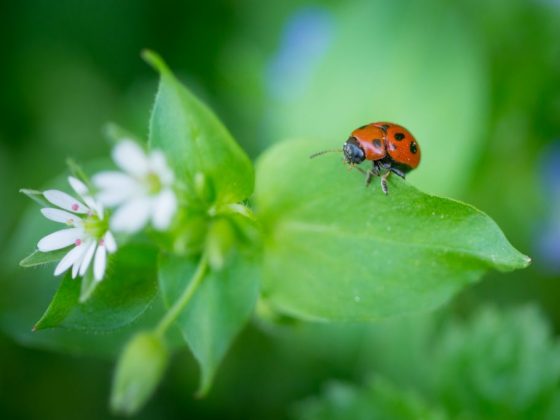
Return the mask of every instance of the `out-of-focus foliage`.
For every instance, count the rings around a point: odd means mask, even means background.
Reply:
[[[403,420],[425,419],[442,420],[447,418],[441,409],[431,407],[420,397],[414,393],[400,389],[384,379],[378,377],[362,388],[341,383],[335,383],[329,384],[321,397],[307,401],[299,407],[297,417],[302,420],[382,420],[386,419]]]
[[[364,387],[359,387],[339,384],[331,385],[321,397],[312,399],[301,405],[298,417],[302,419],[353,419],[380,418],[409,419],[425,418],[496,419],[557,419],[560,415],[560,342],[552,337],[550,327],[535,307],[526,307],[515,310],[500,311],[486,307],[468,321],[449,321],[440,329],[422,330],[431,333],[423,338],[430,345],[422,347],[421,358],[424,365],[415,369],[427,375],[422,386],[414,388],[403,384],[403,376],[413,376],[414,372],[401,371],[401,377],[393,379],[402,384],[398,387],[382,377],[393,374],[380,366],[380,375]],[[412,354],[420,349],[407,347]]]
[[[531,418],[540,419],[556,419],[560,417],[560,341],[551,337],[550,327],[534,307],[528,307],[515,311],[500,312],[484,308],[467,323],[450,322],[445,328],[439,339],[435,341],[432,362],[434,370],[434,398],[442,403],[454,415],[462,418],[515,419]]]

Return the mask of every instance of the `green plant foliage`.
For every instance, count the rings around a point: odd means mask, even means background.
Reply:
[[[215,196],[215,201],[219,204],[238,202],[249,197],[253,190],[254,180],[253,168],[249,159],[212,111],[191,94],[175,77],[162,60],[152,51],[144,51],[144,58],[161,74],[161,79],[159,89],[151,116],[149,141],[150,147],[162,149],[165,153],[177,176],[188,187],[194,188],[195,176],[203,174]]]
[[[238,255],[232,255],[221,270],[210,272],[196,291],[192,299],[178,319],[177,323],[184,337],[201,367],[201,380],[198,392],[201,396],[208,391],[217,368],[234,338],[249,319],[257,299],[259,285],[257,268],[255,264],[242,258]],[[159,278],[164,301],[170,306],[179,298],[195,271],[197,264],[195,260],[167,255],[161,255]]]
[[[296,418],[303,420],[414,420],[420,419],[441,420],[448,418],[441,409],[431,406],[419,396],[413,392],[400,389],[385,379],[378,377],[362,388],[342,383],[331,383],[319,398],[310,399],[299,406],[296,411]]]
[[[486,306],[468,320],[448,320],[438,327],[435,322],[420,321],[420,334],[412,341],[406,336],[414,322],[412,318],[404,320],[392,320],[374,327],[381,334],[369,344],[369,356],[386,360],[377,363],[374,379],[362,387],[338,384],[330,387],[321,397],[309,399],[299,406],[297,413],[300,419],[327,418],[346,418],[350,420],[366,418],[368,413],[377,415],[381,407],[402,410],[390,412],[385,410],[385,418],[444,418],[469,420],[482,419],[557,419],[560,415],[560,343],[553,335],[542,314],[533,305],[514,309],[502,310]],[[398,329],[402,324],[405,333],[385,334],[387,328]],[[421,414],[421,407],[438,407],[430,414]],[[404,369],[396,370],[386,359],[394,359],[394,364],[404,365]],[[401,348],[395,357],[389,351]],[[425,376],[420,382],[417,377],[419,373]],[[381,347],[375,345],[376,340],[383,342]],[[413,358],[414,363],[409,363],[409,358]]]
[[[36,330],[59,326],[67,328],[95,331],[106,331],[120,328],[132,322],[146,310],[157,293],[156,257],[157,253],[154,248],[144,245],[128,245],[119,250],[111,260],[107,276],[100,282],[90,279],[95,291],[87,300],[83,299],[84,280],[74,279],[67,275],[62,281],[59,288],[49,306],[44,314],[35,326]]]
[[[468,322],[449,322],[433,348],[433,374],[436,382],[434,397],[444,405],[450,413],[465,419],[560,419],[560,342],[552,336],[551,330],[541,314],[533,306],[502,312],[485,307]]]
[[[394,315],[436,308],[464,286],[477,281],[488,268],[507,271],[526,267],[531,260],[512,247],[498,227],[487,215],[466,204],[421,193],[408,183],[393,176],[389,184],[389,195],[385,196],[376,182],[368,189],[364,188],[362,175],[357,172],[348,172],[336,156],[311,161],[308,156],[321,147],[316,143],[304,141],[290,141],[273,148],[258,161],[256,195],[257,215],[264,225],[265,241],[263,276],[263,291],[274,306],[297,317],[327,320],[372,320]]]
[[[308,320],[339,321],[368,321],[437,308],[463,287],[478,280],[489,269],[508,271],[528,266],[530,260],[513,248],[493,221],[483,213],[464,203],[425,194],[400,179],[390,179],[390,195],[384,195],[376,182],[367,190],[359,173],[348,173],[334,156],[312,161],[307,156],[323,147],[317,142],[287,141],[267,152],[259,161],[254,213],[245,201],[253,191],[254,175],[250,161],[214,114],[184,87],[155,53],[145,51],[144,58],[160,72],[160,86],[151,117],[149,147],[164,151],[179,181],[174,187],[181,205],[172,227],[163,233],[147,229],[146,234],[118,238],[119,250],[111,256],[104,281],[95,282],[89,271],[79,282],[66,275],[34,330],[59,327],[76,332],[69,335],[72,346],[85,333],[112,333],[119,328],[137,334],[125,347],[118,364],[111,401],[114,412],[129,414],[137,412],[156,388],[175,342],[169,327],[176,325],[201,368],[198,396],[208,393],[219,365],[237,335],[251,317],[263,279],[263,305],[293,317]],[[378,417],[410,418],[441,415],[414,393],[403,392],[388,382],[376,379],[364,394],[360,389],[331,392],[341,407],[355,405],[369,407],[369,396],[373,395]],[[14,256],[53,227],[36,212],[21,226]],[[34,254],[20,264],[33,267],[56,261],[55,254]],[[107,342],[111,352],[124,340],[117,334]],[[41,203],[42,193],[25,189],[24,193]],[[87,175],[74,163],[70,166],[87,183]],[[46,288],[36,293],[43,303]],[[163,301],[152,304],[159,291]],[[51,345],[56,334],[46,340]],[[163,314],[158,303],[167,307]],[[117,136],[124,131],[113,129]]]
[[[138,411],[152,394],[159,383],[168,363],[169,356],[164,343],[160,337],[154,334],[143,332],[138,334],[127,344],[118,361],[111,394],[111,409],[118,414],[131,415]]]

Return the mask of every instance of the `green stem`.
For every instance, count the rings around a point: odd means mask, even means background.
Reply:
[[[206,255],[203,255],[198,265],[197,269],[188,285],[181,295],[161,320],[155,330],[156,334],[163,336],[171,325],[178,317],[190,301],[196,290],[203,280],[208,268],[208,263]]]

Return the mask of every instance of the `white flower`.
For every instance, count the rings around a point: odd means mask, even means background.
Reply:
[[[151,151],[147,154],[136,142],[129,140],[123,140],[116,145],[112,154],[113,160],[122,171],[108,171],[99,173],[91,179],[99,191],[96,197],[103,204],[110,207],[118,207],[111,218],[110,225],[113,230],[130,233],[139,231],[151,220],[152,225],[159,230],[164,230],[168,228],[177,210],[177,199],[172,187],[174,180],[174,174],[167,164],[164,154],[158,150]]]
[[[68,181],[81,200],[75,198],[64,192],[57,190],[48,190],[43,192],[44,198],[58,208],[41,208],[42,215],[55,222],[66,224],[68,228],[57,231],[44,237],[38,242],[37,246],[40,252],[49,252],[68,247],[74,245],[56,266],[54,274],[59,275],[72,268],[72,278],[76,278],[77,275],[84,276],[93,259],[93,268],[94,278],[98,281],[102,280],[106,268],[107,254],[116,251],[117,245],[104,217],[104,208],[89,195],[87,187],[80,181],[73,177],[69,177]]]

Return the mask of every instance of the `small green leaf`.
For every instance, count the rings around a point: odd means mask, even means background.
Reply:
[[[50,252],[43,252],[36,250],[31,254],[25,258],[19,263],[21,267],[27,267],[25,268],[41,265],[60,261],[63,256],[68,252],[68,249],[63,249]]]
[[[402,420],[415,420],[419,419],[442,420],[448,418],[443,410],[431,406],[413,391],[403,390],[382,377],[377,377],[364,387],[359,387],[336,382],[330,384],[320,397],[310,398],[299,405],[296,410],[296,417],[301,420],[344,420],[348,419],[357,420],[383,420],[387,419]]]
[[[160,73],[161,79],[159,89],[151,116],[149,142],[151,148],[158,148],[164,151],[178,178],[193,189],[197,173],[205,174],[205,181],[210,183],[209,190],[214,191],[216,203],[229,203],[241,201],[251,195],[254,185],[254,175],[252,165],[249,159],[224,126],[208,107],[201,102],[183,85],[178,81],[159,56],[150,51],[144,51],[143,58]]]
[[[117,414],[131,415],[139,411],[155,390],[161,379],[168,363],[169,355],[161,338],[157,334],[142,332],[137,335],[127,344],[118,361],[111,393],[111,409]]]
[[[201,368],[201,379],[198,395],[204,395],[209,389],[218,366],[235,337],[248,320],[253,310],[258,294],[258,273],[255,264],[244,259],[237,255],[232,255],[221,271],[210,271],[179,318],[177,323]],[[159,278],[164,300],[169,307],[176,301],[188,284],[197,266],[196,260],[167,255],[161,255]]]
[[[336,320],[373,320],[404,313],[431,310],[441,305],[463,287],[478,280],[487,269],[507,271],[526,267],[531,260],[512,247],[498,227],[488,216],[473,207],[453,200],[427,195],[397,177],[390,178],[388,197],[381,192],[379,181],[375,180],[369,188],[365,188],[363,176],[357,171],[349,171],[340,163],[340,157],[333,155],[314,160],[309,159],[310,154],[322,148],[320,144],[303,141],[291,141],[276,146],[259,159],[256,195],[257,214],[261,219],[264,230],[264,261],[263,284],[264,293],[275,307],[292,315],[309,319]]]
[[[94,280],[91,269],[87,271],[84,278],[73,279],[69,276],[65,276],[58,290],[46,311],[34,327],[37,330],[59,326],[71,329],[98,331],[107,331],[122,327],[132,322],[146,310],[157,293],[156,250],[146,245],[130,244],[123,247],[114,255],[109,256],[109,264],[105,278],[100,282]]]

